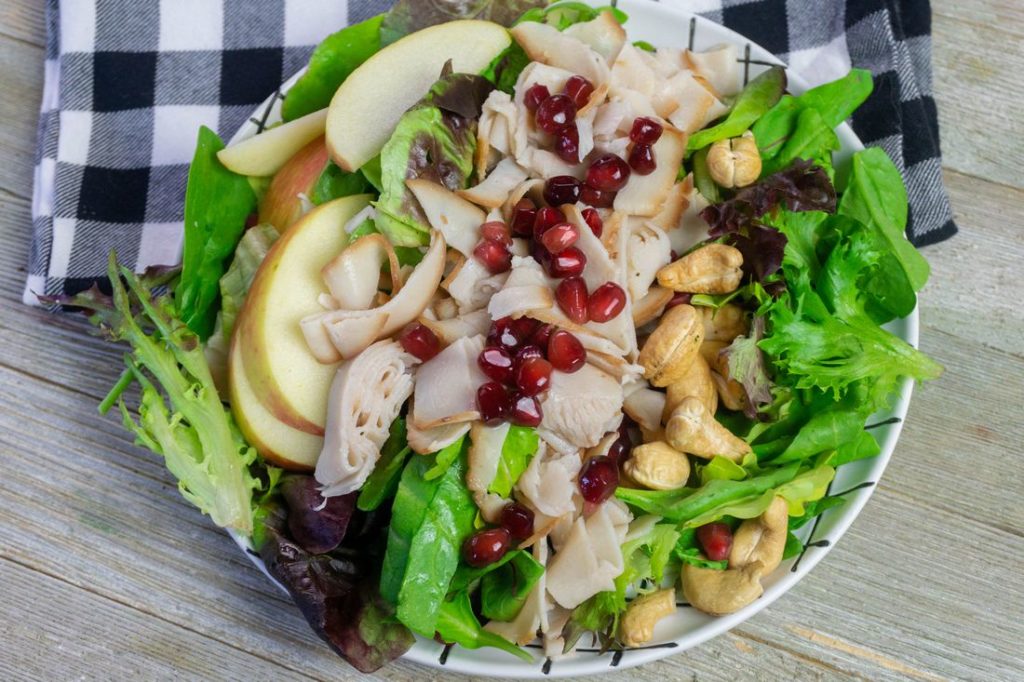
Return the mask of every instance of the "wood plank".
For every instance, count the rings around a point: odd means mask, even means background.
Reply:
[[[933,39],[935,75],[934,89],[938,105],[944,166],[957,171],[1017,188],[1024,187],[1024,178],[1020,171],[1024,164],[1024,120],[1020,115],[1021,104],[1024,100],[1024,81],[1019,77],[1024,68],[1024,42],[997,23],[971,23],[936,13],[933,24]]]
[[[73,588],[56,578],[47,576],[10,561],[0,559],[0,579],[6,593],[20,597],[0,600],[0,638],[4,643],[4,655],[0,657],[0,678],[11,680],[100,679],[103,671],[123,678],[154,679],[223,679],[227,670],[233,678],[264,679],[272,675],[274,680],[303,680],[309,677],[279,665],[272,660],[198,635],[193,631],[141,613],[86,590]]]
[[[1024,5],[1014,0],[934,0],[931,4],[934,14],[962,22],[993,26],[998,26],[1005,31],[1014,35],[1024,35]]]
[[[0,188],[24,198],[30,198],[31,194],[38,112],[41,101],[44,53],[42,48],[23,42],[0,36],[0,92],[4,92],[0,101],[0,154],[4,161],[0,166]]]
[[[0,6],[0,35],[6,36],[41,47],[45,46],[46,33],[45,16],[45,2],[38,0],[8,0]]]

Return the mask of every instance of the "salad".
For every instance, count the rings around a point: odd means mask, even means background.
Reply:
[[[283,122],[229,147],[202,128],[188,182],[183,266],[136,275],[110,257],[111,296],[97,289],[64,302],[87,308],[102,332],[129,345],[125,370],[100,410],[117,409],[138,442],[164,458],[185,496],[216,523],[247,539],[320,636],[355,669],[371,672],[409,650],[416,634],[466,648],[493,647],[526,660],[569,655],[585,637],[610,650],[643,645],[680,601],[711,615],[734,613],[762,595],[762,579],[803,548],[794,531],[844,500],[828,493],[837,466],[880,453],[865,420],[888,405],[901,381],[935,379],[942,368],[881,326],[911,313],[930,268],[904,237],[908,203],[899,172],[882,150],[867,149],[835,168],[838,127],[872,92],[871,75],[861,70],[798,96],[787,94],[785,70],[774,66],[745,83],[737,50],[727,45],[704,52],[629,41],[622,11],[574,3],[506,2],[466,11],[463,3],[407,2],[326,38],[282,103]],[[129,408],[125,392],[132,383],[140,387],[138,406]]]

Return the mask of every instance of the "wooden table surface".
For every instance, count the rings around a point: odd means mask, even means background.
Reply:
[[[945,176],[962,234],[927,251],[934,275],[921,297],[921,347],[947,367],[943,378],[916,391],[894,460],[862,515],[827,559],[785,597],[740,627],[694,650],[616,676],[620,679],[826,679],[1024,679],[1024,457],[1024,123],[1024,4],[1019,0],[934,0],[935,87],[942,124]],[[44,22],[40,0],[0,1],[0,468],[0,679],[348,679],[354,673],[315,638],[293,606],[254,568],[229,539],[183,500],[158,459],[133,445],[115,417],[99,418],[95,407],[122,367],[119,350],[87,335],[83,322],[24,307],[20,302],[29,243],[32,164],[43,70]],[[400,662],[375,675],[381,680],[433,678],[435,671]]]

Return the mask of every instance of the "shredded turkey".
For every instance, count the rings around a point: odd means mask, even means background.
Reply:
[[[577,492],[576,480],[582,464],[578,452],[563,454],[542,447],[534,457],[518,481],[516,488],[521,497],[528,501],[533,509],[549,517],[556,518],[575,513],[576,509],[575,496]]]
[[[315,476],[324,497],[340,496],[359,489],[372,471],[380,455],[380,449],[388,438],[390,426],[413,391],[412,366],[418,361],[406,353],[398,342],[380,341],[370,346],[353,359],[343,363],[336,372],[329,395],[323,448],[317,461]],[[374,391],[365,390],[373,385]]]
[[[566,609],[572,609],[599,592],[615,589],[614,580],[623,570],[621,547],[632,516],[618,500],[610,500],[602,505],[586,519],[578,517],[564,546],[550,560],[546,572],[548,592],[557,603]]]
[[[493,427],[480,423],[473,423],[470,432],[470,446],[468,456],[468,469],[465,480],[467,487],[473,494],[474,499],[485,520],[492,523],[497,523],[506,500],[488,491],[496,476],[501,458],[503,445],[511,426],[508,422]]]
[[[447,347],[434,357],[420,366],[416,374],[414,408],[411,413],[411,421],[418,428],[424,430],[447,424],[469,421],[479,418],[476,403],[477,388],[489,380],[478,367],[476,360],[484,346],[484,336],[478,335],[470,338],[462,338]]]
[[[454,443],[468,433],[471,427],[471,422],[451,423],[429,429],[419,429],[410,420],[407,424],[407,440],[411,449],[418,454],[424,455],[437,452]]]

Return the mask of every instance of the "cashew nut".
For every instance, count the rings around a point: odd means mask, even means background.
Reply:
[[[666,423],[675,409],[686,397],[694,397],[700,400],[709,414],[713,414],[717,411],[718,403],[718,394],[713,379],[712,372],[708,363],[702,355],[698,355],[686,373],[681,378],[669,385],[667,391],[665,408],[662,418]],[[702,349],[707,346],[708,342],[701,345]]]
[[[704,335],[704,327],[696,311],[692,306],[684,304],[673,307],[665,314],[655,331],[649,336],[638,357],[639,364],[644,367],[646,377],[653,386],[664,387],[684,376],[698,354]]]
[[[763,565],[763,574],[768,574],[775,570],[782,561],[788,530],[788,504],[783,497],[776,496],[767,510],[758,517],[744,521],[739,527],[734,535],[732,547],[729,556],[729,568],[739,568],[756,563]]]
[[[686,483],[690,473],[690,464],[686,455],[679,452],[662,441],[637,446],[633,449],[630,457],[624,466],[626,473],[637,483],[651,490],[670,490],[683,487]]]
[[[727,354],[719,352],[714,366],[716,371],[712,373],[712,379],[718,395],[727,409],[735,411],[744,410],[747,404],[747,397],[745,389],[741,384],[730,377]]]
[[[688,564],[684,565],[681,572],[681,580],[684,597],[695,608],[711,615],[724,615],[732,613],[752,603],[764,592],[759,579],[765,573],[763,565],[758,561],[740,568],[723,570],[699,567]]]
[[[622,643],[628,646],[639,646],[651,640],[653,636],[653,630],[658,621],[671,614],[675,611],[675,588],[667,588],[641,596],[631,602],[623,616],[619,628],[619,635]]]
[[[694,397],[686,397],[672,413],[666,425],[667,443],[677,450],[709,459],[717,455],[725,457],[735,462],[739,462],[752,450],[747,443],[730,432],[727,428],[715,420],[713,415],[708,412],[701,401]]]
[[[727,294],[736,290],[743,276],[742,268],[743,260],[742,253],[734,247],[723,244],[708,244],[665,266],[657,274],[657,279],[660,286],[678,292],[700,294]]]
[[[724,341],[709,340],[705,339],[700,349],[700,355],[711,368],[717,366],[719,354],[730,344]]]
[[[756,182],[762,172],[762,160],[753,134],[748,130],[742,136],[718,141],[712,144],[707,156],[708,169],[713,180],[723,188],[745,187]]]
[[[727,345],[740,335],[745,335],[749,332],[749,328],[746,313],[741,307],[735,304],[729,303],[717,309],[706,307],[699,307],[698,312],[701,318],[705,332],[704,337],[706,341],[722,341]],[[709,360],[709,364],[714,365],[715,363]]]

